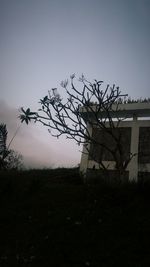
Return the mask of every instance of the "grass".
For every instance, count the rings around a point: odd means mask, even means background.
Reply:
[[[45,267],[58,266],[62,267],[99,266],[145,267],[150,266],[150,211],[149,207],[150,199],[150,187],[149,183],[129,183],[122,185],[110,185],[104,183],[87,185],[83,184],[77,169],[58,169],[54,170],[35,170],[20,172],[0,172],[0,267],[11,266],[19,266],[23,267],[38,266]]]

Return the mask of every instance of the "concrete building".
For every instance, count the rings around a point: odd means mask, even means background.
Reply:
[[[115,123],[117,123],[117,118],[125,118],[125,120],[121,121],[118,128],[122,131],[123,141],[122,140],[125,149],[123,153],[134,155],[133,157],[127,166],[126,171],[127,176],[129,180],[137,180],[142,177],[146,177],[150,178],[150,103],[149,102],[145,103],[135,103],[119,104],[117,109],[115,104],[114,104],[110,113]],[[80,170],[84,175],[86,177],[88,173],[94,173],[94,170],[99,171],[101,170],[98,160],[93,160],[89,153],[93,148],[88,145],[88,152],[86,146],[83,147],[83,151],[80,166]],[[89,111],[81,107],[82,116],[87,125],[87,128],[90,134],[94,136],[94,131],[97,131],[97,134],[99,134],[99,138],[107,138],[104,136],[102,137],[101,129],[88,125],[89,118],[94,120],[93,116],[93,112]],[[111,172],[116,172],[115,162],[108,153],[107,154],[103,157],[102,162],[107,168]],[[100,118],[106,118],[106,114],[104,111],[100,111],[99,114]],[[101,154],[101,150],[95,147],[95,152],[97,156]],[[96,111],[97,106],[93,104],[92,109]],[[111,141],[108,138],[107,142]]]

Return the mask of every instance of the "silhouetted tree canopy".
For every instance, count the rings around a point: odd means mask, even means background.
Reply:
[[[23,157],[17,152],[11,149],[9,149],[11,141],[9,144],[7,147],[7,138],[8,132],[6,126],[6,124],[1,123],[0,126],[0,170],[3,169],[19,169],[23,166],[22,161]],[[12,141],[14,137],[10,140]]]
[[[46,96],[39,100],[40,106],[39,111],[31,111],[30,108],[25,109],[21,107],[20,121],[28,123],[31,121],[38,122],[47,127],[52,136],[59,138],[60,136],[65,135],[67,139],[72,139],[76,141],[78,145],[83,144],[86,146],[87,152],[90,153],[89,148],[89,144],[98,146],[108,151],[112,154],[113,158],[116,163],[116,168],[121,172],[125,170],[128,164],[134,155],[130,155],[126,158],[122,157],[123,148],[121,142],[121,135],[116,135],[114,129],[119,127],[120,122],[125,118],[117,118],[117,123],[114,122],[112,114],[119,110],[119,104],[131,102],[133,100],[127,98],[127,94],[122,94],[119,87],[107,85],[105,89],[102,89],[103,81],[94,80],[93,83],[88,81],[82,74],[78,81],[73,73],[68,80],[61,82],[61,87],[64,91],[62,95],[60,95],[56,88],[51,89]],[[93,128],[97,128],[104,131],[109,136],[110,136],[114,143],[113,148],[109,146],[102,140],[95,139],[86,126],[89,125]],[[99,163],[102,168],[105,168],[102,161],[102,158],[99,158]],[[105,113],[105,117],[101,115]],[[94,155],[90,156],[94,158]]]

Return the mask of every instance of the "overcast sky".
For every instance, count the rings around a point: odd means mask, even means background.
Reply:
[[[20,125],[18,118],[18,108],[22,106],[26,107],[37,108],[39,99],[47,94],[47,90],[57,86],[61,95],[60,82],[69,77],[73,72],[79,77],[82,73],[91,81],[94,79],[104,80],[105,83],[115,84],[120,87],[123,93],[128,93],[132,98],[150,97],[149,90],[150,64],[150,0],[37,0],[0,0],[0,122],[7,123],[7,127],[9,131],[9,139]],[[12,147],[24,155],[26,165],[35,167],[65,166],[76,165],[80,160],[79,147],[74,144],[64,139],[56,140],[49,135],[46,128],[36,125],[21,125],[12,145]]]

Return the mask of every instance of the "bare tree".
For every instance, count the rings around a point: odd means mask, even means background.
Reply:
[[[52,136],[59,138],[60,136],[65,135],[67,139],[72,139],[76,141],[78,145],[83,144],[86,148],[87,152],[91,158],[99,163],[100,167],[106,170],[108,168],[103,163],[103,156],[107,151],[112,157],[116,164],[116,170],[118,170],[120,174],[124,172],[133,155],[128,154],[125,158],[125,153],[123,152],[122,137],[121,131],[115,131],[119,128],[120,122],[125,118],[120,118],[117,116],[119,109],[119,104],[124,102],[127,95],[122,94],[119,88],[114,85],[112,87],[107,85],[104,91],[101,88],[104,81],[98,81],[96,80],[92,83],[85,79],[84,75],[78,80],[79,84],[79,89],[77,89],[75,75],[71,75],[69,80],[61,81],[61,86],[67,94],[63,94],[64,98],[61,97],[56,87],[49,91],[47,95],[39,101],[41,106],[38,112],[32,112],[29,108],[25,111],[22,107],[20,116],[21,122],[26,122],[27,124],[32,120],[38,122],[47,127]],[[108,145],[102,138],[96,138],[89,130],[89,126],[93,129],[97,129],[106,134],[113,144],[112,146]],[[101,152],[99,158],[95,157],[94,152],[94,147],[99,147]],[[114,113],[117,117],[117,121],[114,121]]]

